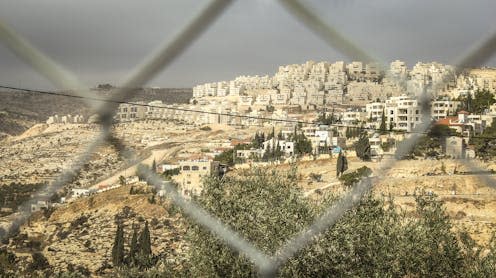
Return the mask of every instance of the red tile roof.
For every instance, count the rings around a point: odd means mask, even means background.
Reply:
[[[231,146],[236,146],[242,144],[249,144],[252,142],[249,140],[244,140],[232,139],[231,142]]]
[[[463,126],[463,124],[462,123],[458,123],[458,117],[454,116],[450,116],[452,117],[448,117],[441,119],[440,119],[434,124],[438,125],[455,126]]]

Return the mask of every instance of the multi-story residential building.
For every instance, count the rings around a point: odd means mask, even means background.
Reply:
[[[228,96],[229,94],[229,83],[222,81],[217,83],[217,96],[221,97]]]
[[[306,105],[307,101],[307,93],[303,87],[299,87],[294,91],[293,96],[289,101],[289,104],[294,105],[298,105],[302,106],[302,107]]]
[[[288,94],[278,93],[280,94],[274,93],[270,95],[272,104],[275,105],[284,105],[288,104],[289,95]]]
[[[245,87],[244,85],[239,83],[239,82],[234,81],[230,81],[229,84],[229,95],[234,96],[238,96],[243,95],[244,91],[245,91]]]
[[[264,106],[269,106],[271,103],[271,96],[267,94],[265,95],[258,95],[255,100],[254,105],[259,106],[266,107]]]
[[[362,78],[364,73],[363,64],[362,62],[354,61],[346,66],[349,78],[352,80],[356,80]]]
[[[273,138],[263,142],[263,150],[262,157],[264,153],[271,150],[278,146],[281,152],[282,151],[285,155],[286,156],[292,156],[294,153],[294,144],[292,141],[280,140],[276,139],[278,138]]]
[[[238,105],[239,110],[250,110],[252,105],[254,101],[252,96],[242,96],[239,98]]]
[[[353,110],[349,110],[342,113],[341,122],[345,125],[351,126],[356,125],[361,122],[363,122],[367,120],[367,112],[360,110],[362,109],[357,109]]]
[[[487,90],[493,93],[496,93],[496,69],[494,68],[483,68],[481,69],[472,69],[468,72],[468,76],[470,77],[474,89]]]
[[[215,175],[219,175],[219,162],[215,161],[208,157],[197,156],[193,156],[185,160],[179,161],[180,170],[180,174],[173,177],[173,178],[179,185],[180,192],[186,196],[190,196],[200,194],[202,190],[201,182],[204,177]]]
[[[461,105],[461,102],[458,101],[442,100],[431,101],[431,117],[436,120],[442,119],[447,117],[451,115],[455,115],[455,113]]]
[[[393,97],[387,100],[385,109],[386,115],[386,122],[388,127],[391,126],[398,130],[403,130],[409,132],[413,130],[421,121],[421,108],[418,104],[417,100],[410,97],[403,95],[405,96]]]
[[[382,102],[374,102],[366,104],[366,110],[368,119],[372,119],[374,121],[380,120],[382,117],[383,113],[385,113],[385,108],[386,104]]]
[[[366,64],[365,69],[365,78],[369,80],[378,80],[382,75],[382,71],[379,65],[375,63],[369,63],[371,64]]]
[[[147,111],[147,107],[145,105],[144,107],[145,102],[138,102],[134,103],[126,103],[120,104],[117,110],[116,117],[117,120],[122,121],[131,121],[139,119],[144,119],[146,115]]]
[[[308,99],[307,104],[310,104],[315,105],[319,107],[323,106],[325,99],[325,92],[323,91],[313,91],[308,94]]]

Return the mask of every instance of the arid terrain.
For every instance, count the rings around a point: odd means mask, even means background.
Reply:
[[[184,241],[184,220],[170,205],[166,198],[150,202],[150,192],[145,190],[138,194],[130,194],[130,185],[118,188],[60,205],[49,214],[35,213],[30,221],[22,227],[19,235],[11,240],[9,246],[19,257],[29,259],[29,254],[34,250],[41,250],[53,266],[62,270],[70,264],[86,266],[93,273],[104,273],[111,259],[110,251],[117,221],[124,223],[125,236],[130,238],[133,227],[140,226],[146,221],[150,223],[153,247],[155,251],[170,250],[171,262],[179,266],[188,244]],[[398,161],[386,176],[374,176],[373,193],[392,199],[407,213],[411,213],[415,206],[415,194],[435,194],[445,202],[446,210],[455,223],[455,229],[466,229],[481,244],[489,240],[496,226],[496,191],[486,185],[480,176],[471,174],[460,160],[432,160],[418,159]],[[2,149],[9,154],[1,156],[3,168],[2,181],[7,182],[31,183],[36,182],[50,182],[97,133],[97,127],[90,125],[37,125],[22,134],[3,141]],[[229,143],[235,133],[237,139],[250,138],[257,128],[238,130],[233,128],[213,125],[210,130],[202,130],[192,125],[178,125],[156,121],[144,121],[116,125],[116,135],[138,154],[143,163],[151,165],[153,161],[173,163],[202,149],[220,147]],[[308,157],[297,162],[298,180],[306,198],[317,198],[327,190],[340,195],[347,190],[336,177],[336,156],[322,155],[315,159]],[[118,183],[120,176],[129,177],[136,173],[136,164],[126,163],[111,146],[104,146],[93,155],[92,160],[83,171],[77,184],[68,186],[90,188],[100,184]],[[374,171],[380,166],[382,162],[363,162],[349,154],[349,173],[365,165]],[[257,167],[272,167],[289,170],[290,164],[255,163],[237,165],[236,168]],[[494,168],[495,164],[487,163],[481,165],[487,169]],[[62,155],[46,155],[55,150]],[[13,171],[24,165],[23,171]],[[237,174],[235,169],[230,174]],[[312,178],[320,175],[319,179]]]

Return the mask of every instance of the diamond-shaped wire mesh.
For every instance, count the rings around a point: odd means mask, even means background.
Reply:
[[[29,204],[44,199],[74,179],[101,144],[110,144],[116,148],[122,156],[132,163],[139,162],[134,160],[133,151],[129,149],[117,138],[112,133],[112,119],[118,104],[130,98],[132,91],[125,88],[135,88],[144,85],[158,73],[165,68],[202,34],[217,17],[223,13],[231,1],[225,0],[214,0],[179,33],[175,39],[159,48],[157,52],[151,55],[129,76],[111,101],[99,99],[95,96],[70,72],[49,59],[0,21],[0,38],[15,54],[56,85],[62,89],[70,89],[76,96],[87,99],[92,108],[98,113],[101,119],[101,132],[87,148],[78,156],[73,165],[47,186],[36,193],[30,201],[21,205],[20,212],[16,214],[11,224],[11,231],[23,224],[30,215]],[[165,188],[171,200],[196,222],[224,241],[232,248],[248,257],[257,266],[262,276],[273,276],[281,266],[297,252],[309,244],[321,233],[337,222],[344,213],[358,204],[362,196],[372,188],[374,184],[380,181],[394,165],[397,160],[387,160],[376,170],[374,179],[365,178],[356,184],[334,205],[328,208],[313,224],[290,239],[272,256],[264,253],[219,220],[191,201],[185,199],[174,188],[167,184],[156,174],[148,169],[145,174],[148,181],[158,188]],[[348,57],[354,59],[379,63],[380,67],[385,69],[385,64],[359,47],[343,34],[328,24],[304,4],[296,0],[280,0],[282,6],[332,47]],[[480,65],[492,55],[496,47],[496,32],[474,46],[455,63],[457,69]],[[424,92],[418,100],[422,108],[422,123],[416,127],[411,136],[403,141],[397,149],[394,157],[400,157],[409,152],[419,137],[429,129],[431,120],[430,109],[430,96]],[[486,185],[492,186],[496,184],[491,176],[481,176]],[[469,160],[463,160],[469,169],[480,170],[479,166]],[[447,79],[446,75],[439,84],[434,84],[433,89],[440,88]],[[240,117],[240,115],[229,114],[233,117]]]

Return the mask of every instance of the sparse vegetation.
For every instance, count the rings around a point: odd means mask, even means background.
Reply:
[[[359,181],[364,177],[369,176],[372,172],[369,167],[364,166],[352,172],[343,174],[339,177],[339,180],[342,181],[344,186],[349,187],[353,185]]]
[[[8,185],[0,185],[0,208],[9,208],[11,209],[10,213],[9,211],[0,212],[0,217],[10,214],[17,211],[18,206],[29,199],[32,193],[41,188],[45,184],[39,183],[33,184],[11,183]]]
[[[368,161],[371,159],[370,144],[368,136],[366,132],[363,132],[360,136],[358,140],[355,145],[355,149],[357,157],[358,157],[364,161]]]
[[[309,176],[312,180],[318,182],[322,181],[322,175],[320,174],[314,173],[310,173]]]

